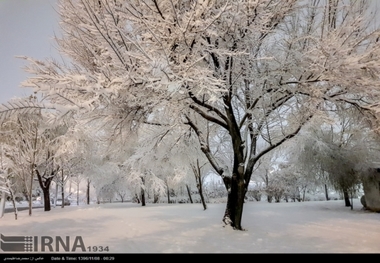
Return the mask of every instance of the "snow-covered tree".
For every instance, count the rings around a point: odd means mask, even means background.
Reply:
[[[92,133],[88,132],[89,127],[76,125],[76,116],[72,116],[69,123],[67,123],[68,129],[66,133],[60,137],[60,146],[57,150],[55,156],[56,162],[60,165],[60,170],[59,174],[55,179],[57,186],[61,188],[61,199],[65,201],[65,187],[67,183],[73,176],[76,177],[76,181],[80,182],[83,178],[81,176],[88,165],[89,165],[86,160],[90,154],[97,154],[92,152],[90,145],[96,140],[90,141]],[[63,201],[61,207],[64,208],[64,203]]]
[[[111,120],[119,126],[135,127],[137,123],[155,123],[155,118],[164,110],[174,120],[188,125],[198,137],[200,148],[216,172],[223,180],[228,193],[228,199],[223,221],[236,229],[241,229],[244,199],[254,167],[263,156],[298,134],[304,125],[329,103],[354,105],[367,114],[378,111],[380,59],[379,30],[371,25],[371,15],[365,5],[366,1],[313,1],[309,2],[293,0],[183,1],[174,0],[128,1],[117,0],[113,1],[67,0],[59,2],[63,37],[57,40],[62,53],[72,60],[72,64],[60,64],[54,61],[39,61],[28,59],[31,63],[26,71],[35,75],[23,84],[46,95],[52,103],[90,110]],[[208,125],[205,120],[216,129],[227,133],[229,141],[227,150],[232,158],[229,164],[222,163],[216,159],[209,140]]]
[[[198,139],[191,129],[185,125],[178,123],[170,124],[170,118],[161,117],[161,122],[167,125],[142,125],[138,133],[139,144],[135,146],[136,150],[124,164],[131,171],[137,176],[137,172],[145,178],[144,185],[146,191],[157,202],[160,197],[166,196],[168,203],[172,203],[171,196],[178,196],[178,194],[183,194],[185,187],[191,203],[191,187],[196,187],[203,201],[204,199],[202,189],[203,180],[210,169],[207,160],[198,147]],[[131,180],[132,185],[140,181],[132,176],[127,176],[127,180]]]
[[[66,125],[54,125],[51,127],[40,127],[40,129],[43,128],[41,132],[35,139],[35,143],[38,150],[38,159],[35,165],[34,169],[40,186],[43,192],[44,200],[44,207],[45,211],[50,211],[51,207],[50,194],[50,187],[52,182],[57,176],[59,172],[62,168],[60,164],[57,159],[57,155],[59,148],[63,145],[62,136],[67,132],[68,128]]]
[[[113,183],[114,187],[114,191],[117,197],[118,198],[123,202],[127,200],[127,198],[131,197],[130,192],[128,188],[127,181],[124,174],[124,176],[120,176],[115,179]]]
[[[132,155],[123,162],[123,167],[127,175],[126,178],[131,188],[131,191],[138,195],[142,201],[142,205],[144,205],[145,193],[151,192],[151,194],[156,202],[165,195],[168,199],[168,203],[170,203],[170,193],[172,188],[175,187],[178,176],[175,180],[175,167],[181,164],[172,162],[170,151],[170,147],[174,146],[178,138],[169,135],[174,131],[165,127],[141,127],[136,147],[136,149]],[[156,132],[152,133],[152,128]],[[168,143],[167,138],[171,141]]]
[[[321,183],[325,187],[326,199],[328,199],[327,190],[327,182],[337,190],[342,192],[344,196],[346,206],[351,206],[349,197],[354,195],[360,182],[361,178],[367,169],[375,167],[379,154],[380,149],[376,140],[378,136],[368,128],[368,123],[354,107],[336,108],[329,114],[330,118],[336,118],[338,121],[313,126],[308,127],[303,135],[298,138],[291,152],[290,162],[295,164],[296,169],[301,169],[306,176],[310,179],[314,173],[314,180]],[[301,143],[302,147],[298,147]]]
[[[67,139],[65,135],[69,128],[72,124],[71,120],[72,114],[62,115],[58,120],[52,112],[45,108],[43,112],[41,108],[31,106],[39,103],[34,95],[20,100],[22,102],[11,101],[2,106],[8,109],[1,113],[2,118],[1,128],[2,142],[4,146],[4,154],[8,161],[8,170],[15,180],[23,183],[23,193],[27,198],[29,202],[29,214],[32,215],[32,197],[35,186],[34,179],[37,177],[39,185],[44,194],[44,201],[45,211],[50,211],[50,187],[52,181],[63,166],[63,163],[67,164],[67,160],[63,160],[65,144]]]
[[[15,199],[15,194],[13,185],[14,186],[12,182],[12,176],[7,173],[3,165],[1,165],[0,170],[0,191],[1,195],[0,199],[0,219],[4,214],[6,197],[7,195],[11,198],[12,204],[14,208],[15,220],[17,220],[18,212]]]
[[[34,188],[35,168],[39,160],[39,153],[37,146],[38,139],[41,133],[40,124],[40,116],[26,113],[12,116],[2,123],[1,130],[4,155],[8,160],[7,165],[7,169],[12,176],[22,181],[25,195],[28,196],[29,206],[29,215],[32,215],[32,196]]]

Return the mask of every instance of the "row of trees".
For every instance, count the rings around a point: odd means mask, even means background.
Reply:
[[[68,180],[76,185],[77,202],[79,205],[79,185],[86,180],[87,187],[87,203],[90,203],[90,188],[95,187],[95,195],[98,200],[112,199],[116,196],[123,201],[131,194],[138,197],[145,206],[145,195],[154,196],[154,203],[167,196],[169,204],[171,192],[185,185],[190,198],[192,189],[198,188],[201,195],[201,200],[206,210],[206,206],[202,192],[204,173],[198,158],[191,162],[186,160],[186,149],[175,143],[170,143],[172,136],[162,136],[161,143],[167,143],[164,149],[150,144],[155,139],[144,136],[138,137],[129,133],[125,139],[121,134],[110,141],[112,129],[100,128],[93,122],[86,126],[76,126],[75,116],[66,116],[58,121],[52,122],[51,116],[42,111],[38,114],[25,111],[10,116],[4,120],[0,128],[2,165],[12,182],[12,189],[29,201],[29,213],[32,214],[32,201],[36,197],[38,189],[41,189],[46,212],[51,209],[52,183],[55,183],[55,201],[59,190],[62,195],[60,199],[64,200]],[[174,166],[174,160],[169,164],[170,151],[178,157],[178,164]],[[187,169],[181,169],[184,162],[188,163]],[[158,150],[163,151],[169,151],[164,157]],[[12,107],[13,101],[3,107]],[[37,100],[31,96],[28,100]]]
[[[26,70],[33,75],[22,84],[33,89],[49,101],[49,105],[34,105],[43,108],[48,107],[78,116],[78,125],[96,121],[106,128],[110,145],[118,140],[126,152],[134,148],[128,144],[137,133],[137,154],[131,159],[114,147],[107,155],[114,164],[131,169],[136,187],[144,189],[142,185],[163,183],[177,167],[184,174],[197,171],[206,163],[223,180],[228,196],[223,222],[241,231],[244,199],[252,176],[261,160],[279,148],[284,147],[301,134],[305,127],[317,123],[332,111],[344,111],[348,108],[353,108],[369,121],[372,129],[377,129],[377,115],[380,86],[379,76],[380,66],[379,30],[374,21],[375,16],[367,1],[325,0],[300,1],[294,0],[223,1],[215,0],[185,1],[171,0],[129,1],[115,0],[111,1],[70,0],[60,1],[59,8],[63,36],[56,39],[61,53],[71,60],[65,64],[50,60],[42,61],[26,58],[30,63]],[[32,171],[48,178],[57,172],[60,164],[50,161],[47,152],[44,159],[46,169]],[[195,158],[184,164],[183,153],[175,149],[177,145],[192,154],[186,154]],[[150,146],[143,144],[146,135]]]
[[[145,131],[140,138],[141,144],[136,138],[132,138],[129,152],[117,152],[108,140],[109,135],[90,140],[85,138],[90,132],[76,131],[76,136],[66,128],[59,133],[62,137],[55,141],[57,147],[52,151],[54,160],[65,160],[61,170],[50,177],[40,177],[40,188],[54,181],[58,189],[60,185],[63,200],[64,187],[67,181],[74,178],[77,182],[77,195],[80,181],[86,178],[88,190],[91,182],[95,186],[97,199],[112,200],[115,196],[122,201],[133,192],[138,201],[145,205],[145,193],[154,203],[166,196],[168,204],[178,193],[178,189],[186,188],[188,195],[184,198],[193,203],[191,191],[196,186],[205,210],[207,206],[202,187],[205,174],[204,170],[208,163],[203,158],[204,164],[199,165],[203,157],[189,141],[191,137],[187,135],[184,146],[179,141],[171,141],[178,136],[168,135],[172,130],[160,127],[162,131],[159,142],[161,146],[153,145],[158,140],[153,138],[158,133]],[[273,154],[261,159],[254,181],[264,183],[247,193],[248,197],[260,200],[263,193],[267,198],[268,202],[284,200],[305,201],[305,192],[324,186],[327,201],[330,186],[344,194],[347,206],[351,205],[348,196],[353,196],[360,183],[360,172],[375,162],[378,155],[378,150],[375,134],[370,131],[355,110],[351,108],[339,112],[340,116],[332,116],[340,121],[341,126],[323,123],[307,127],[299,137],[284,147],[279,147]],[[33,144],[41,140],[41,135],[28,137],[24,135],[31,132],[27,126],[30,116],[26,114],[17,116],[18,126],[12,126],[12,132],[7,125],[14,124],[13,118],[3,124],[2,134],[12,134],[19,130],[17,137],[3,137],[6,150],[2,151],[4,167],[4,159],[10,160],[7,167],[12,175],[14,190],[24,194],[27,200],[31,200],[30,191],[26,190],[33,176],[26,172],[21,172],[25,161],[33,151],[28,152],[21,145]],[[227,193],[218,193],[220,189],[214,188],[207,194],[213,197],[226,197]],[[49,123],[37,127],[41,134],[47,134]],[[50,209],[50,203],[45,198],[46,212]],[[23,152],[24,159],[15,160]],[[100,147],[102,139],[106,142],[105,147]],[[48,194],[50,187],[46,187],[44,195]],[[114,143],[120,143],[120,137],[118,137]],[[21,116],[27,117],[21,122]],[[18,147],[12,148],[13,143]],[[132,143],[135,150],[131,150]],[[103,156],[100,152],[107,152]],[[119,155],[119,160],[114,158]],[[38,169],[36,173],[38,179]]]

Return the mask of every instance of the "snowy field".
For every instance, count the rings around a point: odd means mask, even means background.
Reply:
[[[13,213],[7,213],[0,220],[0,233],[6,236],[13,235],[48,236],[82,236],[85,246],[109,246],[109,253],[313,253],[380,253],[380,214],[362,210],[359,200],[354,200],[354,210],[344,207],[344,201],[319,201],[299,203],[283,203],[249,202],[244,205],[243,226],[247,231],[235,231],[222,226],[221,220],[226,204],[208,204],[208,209],[203,211],[201,204],[147,204],[146,208],[133,203],[119,203],[84,206],[68,206],[63,209],[59,207],[54,208],[49,212],[44,212],[42,208],[34,210],[32,217],[28,217],[28,211],[20,211],[16,221]]]

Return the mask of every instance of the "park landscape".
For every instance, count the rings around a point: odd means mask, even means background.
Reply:
[[[69,0],[57,2],[61,31],[55,38],[62,61],[52,59],[38,60],[26,55],[18,57],[27,63],[24,69],[30,76],[20,84],[34,91],[29,96],[12,99],[0,105],[1,206],[13,207],[14,212],[2,213],[0,230],[3,235],[80,235],[91,240],[91,246],[109,246],[115,252],[253,252],[377,252],[378,214],[380,210],[379,114],[380,84],[380,32],[374,4],[369,1],[321,0],[299,1],[260,0],[250,1],[188,0],[112,1]],[[28,210],[18,211],[16,207],[27,202]],[[44,208],[32,209],[37,199]],[[70,205],[65,205],[64,199],[70,199]]]

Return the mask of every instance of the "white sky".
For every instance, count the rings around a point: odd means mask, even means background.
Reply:
[[[15,56],[28,56],[43,60],[51,56],[58,58],[58,52],[56,51],[53,39],[54,33],[59,33],[58,18],[56,11],[56,0],[0,0],[0,103],[4,103],[14,97],[18,97],[30,94],[30,89],[19,88],[21,82],[27,78],[27,74],[23,71],[22,67],[26,65],[25,61],[15,58]]]

